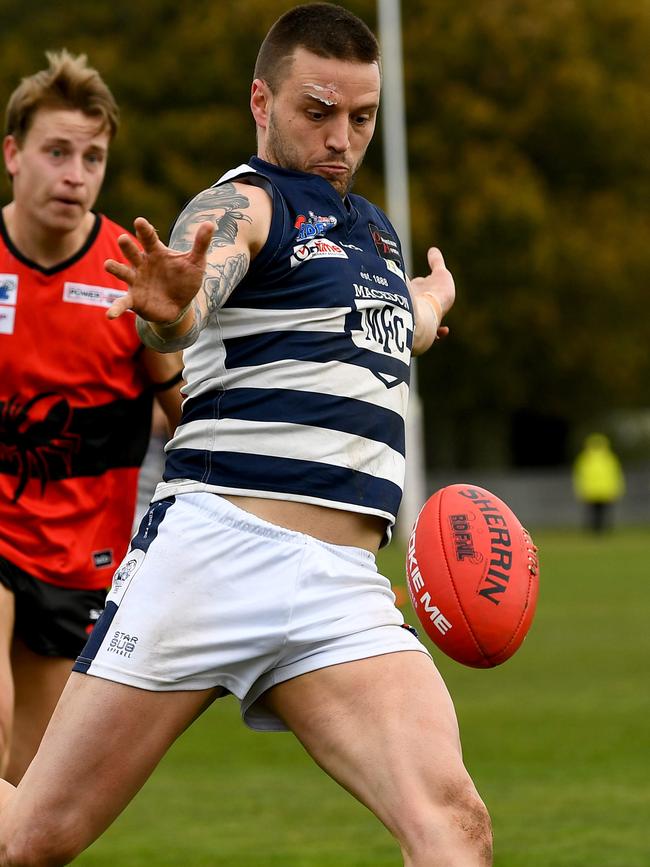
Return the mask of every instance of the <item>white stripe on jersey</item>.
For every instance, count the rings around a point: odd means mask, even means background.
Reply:
[[[338,361],[324,362],[310,362],[292,359],[287,359],[254,367],[228,369],[228,388],[236,388],[242,386],[248,388],[290,389],[294,383],[297,391],[318,393],[369,402],[369,412],[376,406],[404,414],[408,403],[409,387],[404,381],[391,389],[377,389],[376,378],[372,372],[363,367]],[[185,388],[183,392],[193,397],[221,388],[222,378],[206,376],[196,389]]]
[[[177,448],[204,449],[210,451],[239,452],[244,448],[247,453],[267,456],[310,461],[356,470],[362,469],[366,473],[389,481],[399,486],[404,478],[405,464],[404,457],[384,443],[340,431],[298,424],[270,421],[261,422],[227,418],[219,420],[198,420],[181,425],[177,428],[173,441],[165,448],[169,452]]]
[[[217,315],[221,329],[221,335],[224,340],[277,331],[292,331],[338,333],[345,333],[345,318],[351,311],[351,307],[343,307],[287,309],[231,308],[221,308]]]

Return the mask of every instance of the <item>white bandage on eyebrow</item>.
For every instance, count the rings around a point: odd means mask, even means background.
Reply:
[[[334,106],[338,104],[338,94],[334,84],[329,84],[324,86],[313,83],[307,83],[304,87],[307,95],[329,107]]]

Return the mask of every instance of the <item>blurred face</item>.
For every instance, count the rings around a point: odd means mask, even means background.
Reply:
[[[367,64],[319,57],[300,47],[295,53],[289,72],[273,93],[264,81],[257,78],[253,84],[251,106],[259,131],[259,157],[284,168],[317,174],[330,182],[341,196],[346,195],[361,164],[374,132],[380,92],[380,73],[376,63]]]
[[[97,118],[90,117],[77,110],[59,109],[38,109],[21,146],[11,135],[4,140],[4,154],[6,167],[13,180],[13,201],[22,218],[32,221],[35,227],[58,235],[75,232],[95,203],[104,177],[109,143],[109,131],[99,126]]]

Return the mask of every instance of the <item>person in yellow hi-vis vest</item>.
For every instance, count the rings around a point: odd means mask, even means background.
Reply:
[[[612,450],[608,439],[604,434],[593,433],[586,438],[583,449],[578,455],[573,466],[573,484],[575,495],[586,507],[586,527],[595,533],[602,533],[610,524],[613,504],[623,496],[625,491],[625,479],[619,459]]]

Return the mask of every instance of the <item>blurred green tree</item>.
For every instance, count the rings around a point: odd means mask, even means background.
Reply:
[[[555,0],[545,5],[533,0],[488,0],[459,5],[450,0],[405,0],[404,32],[409,119],[415,261],[417,267],[430,240],[442,248],[458,284],[458,302],[448,320],[453,330],[448,345],[424,357],[419,368],[432,462],[466,465],[510,460],[507,444],[508,419],[523,409],[532,416],[566,419],[567,427],[586,417],[598,417],[615,408],[648,405],[650,319],[643,299],[650,269],[650,169],[643,155],[650,145],[650,65],[647,48],[650,33],[650,4],[626,0]]]

